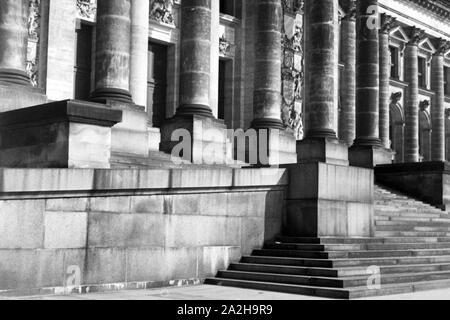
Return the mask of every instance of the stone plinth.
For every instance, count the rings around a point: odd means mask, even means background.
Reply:
[[[108,109],[96,104],[72,100],[66,100],[8,112],[0,114],[0,167],[54,168],[109,168],[111,151],[111,127],[122,120],[122,115],[120,111]]]
[[[303,237],[325,237],[329,236],[340,237],[369,237],[373,235],[373,195],[374,191],[373,176],[373,170],[344,166],[339,166],[322,163],[312,163],[289,166],[289,174],[290,182],[287,200],[287,222],[285,228],[288,235]]]
[[[337,165],[349,166],[348,155],[348,149],[347,145],[339,142],[338,140],[334,139],[322,138],[324,139],[308,139],[301,141],[297,141],[297,149],[298,163],[322,162]]]
[[[171,119],[165,121],[161,129],[161,139],[160,150],[170,154],[174,153],[174,156],[183,158],[185,160],[198,164],[223,164],[227,163],[227,137],[227,129],[223,121],[208,117],[193,115],[187,115],[183,116],[177,116]]]
[[[386,149],[380,146],[354,146],[350,149],[349,156],[349,160],[352,166],[368,168],[372,169],[373,168],[378,165],[389,164],[393,163],[393,151],[389,149]]]
[[[37,88],[30,86],[21,85],[4,82],[0,82],[0,112],[4,112],[18,109],[41,104],[46,103],[48,100],[42,89]]]
[[[450,208],[450,164],[447,162],[424,162],[420,163],[394,164],[375,167],[375,172],[376,182],[432,205],[447,210]]]

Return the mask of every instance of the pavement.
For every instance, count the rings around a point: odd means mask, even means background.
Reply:
[[[96,293],[79,295],[76,294],[66,295],[39,296],[12,298],[4,298],[2,299],[15,300],[155,300],[192,300],[196,301],[207,300],[227,300],[231,301],[246,300],[261,300],[265,301],[286,300],[328,300],[328,299],[306,296],[245,289],[205,285],[197,285],[199,286],[175,287],[146,290],[120,291],[118,292]],[[440,290],[428,291],[405,294],[371,298],[366,300],[450,300],[450,289],[442,289]]]

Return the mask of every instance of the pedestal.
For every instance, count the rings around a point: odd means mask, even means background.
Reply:
[[[352,146],[349,151],[349,157],[350,165],[358,167],[370,168],[371,169],[377,166],[377,165],[390,164],[393,162],[393,151],[382,147],[372,146]]]
[[[111,146],[111,128],[122,120],[122,113],[117,110],[113,110],[94,103],[72,100],[66,100],[7,112],[0,114],[0,166],[14,168],[110,168]]]
[[[311,163],[289,166],[289,174],[290,182],[287,200],[287,218],[285,227],[286,235],[300,237],[369,237],[373,235],[373,211],[374,177],[373,170],[346,166],[341,166],[323,163]]]
[[[336,139],[324,138],[318,138],[314,139],[307,139],[297,142],[297,149],[298,163],[320,162],[337,165],[347,166],[349,165],[348,156],[348,146],[340,142]]]
[[[227,164],[231,159],[227,159],[227,127],[223,122],[214,118],[192,115],[178,115],[173,118],[165,121],[161,129],[161,141],[160,150],[196,164]]]

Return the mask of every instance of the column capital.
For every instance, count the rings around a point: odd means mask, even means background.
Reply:
[[[343,9],[345,10],[345,14],[342,18],[342,20],[351,21],[355,21],[356,19],[356,1],[354,0],[346,0],[342,5]]]
[[[380,33],[389,34],[392,29],[396,26],[397,19],[396,18],[383,13],[382,15],[381,13],[381,17],[380,22],[381,20],[380,29]]]
[[[425,31],[421,29],[414,27],[410,27],[409,30],[409,37],[410,39],[408,43],[409,45],[418,46],[418,45],[425,37]]]
[[[433,54],[437,56],[443,55],[450,50],[450,41],[440,38],[441,39],[434,39],[433,44],[436,48],[436,52]]]

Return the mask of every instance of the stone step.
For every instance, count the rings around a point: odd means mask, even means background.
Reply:
[[[411,212],[399,210],[397,211],[391,210],[379,211],[376,207],[375,209],[375,217],[382,216],[396,217],[413,218],[443,218],[447,218],[446,216],[442,216],[442,214],[435,213],[415,212]]]
[[[324,244],[365,244],[369,243],[373,244],[394,243],[423,243],[446,242],[450,242],[450,237],[417,237],[413,238],[409,237],[402,237],[370,238],[344,238],[334,237],[312,238],[295,237],[277,236],[275,240],[283,243]]]
[[[366,276],[368,272],[367,266],[356,267],[336,268],[299,267],[279,265],[260,264],[242,263],[234,263],[230,265],[229,270],[250,272],[269,273],[313,276],[332,277]],[[450,271],[450,263],[443,263],[439,264],[395,265],[380,266],[380,271],[382,275],[404,273],[418,273],[444,271]]]
[[[259,290],[280,292],[293,294],[297,294],[327,298],[342,299],[353,299],[377,296],[399,294],[450,287],[450,280],[444,280],[432,281],[409,283],[405,283],[393,285],[384,285],[379,289],[370,290],[366,286],[346,289],[305,286],[281,284],[273,283],[250,281],[228,279],[208,278],[204,283],[209,284],[242,288]]]
[[[450,228],[450,220],[448,221],[443,222],[427,221],[400,221],[396,220],[392,221],[393,220],[387,221],[382,221],[376,220],[375,222],[375,226],[402,226],[423,227],[439,227]]]
[[[339,278],[335,278],[314,276],[292,275],[284,274],[250,272],[229,270],[227,271],[219,271],[217,277],[218,278],[226,278],[230,279],[254,281],[279,283],[288,284],[325,287],[342,288],[358,287],[367,286],[370,275],[356,276]],[[450,271],[436,271],[434,272],[411,273],[393,274],[389,274],[381,275],[381,285],[386,284],[393,284],[409,282],[434,281],[437,280],[450,280]]]
[[[441,224],[450,224],[450,219],[448,218],[443,218],[421,217],[407,217],[382,215],[380,216],[375,216],[374,220],[377,221],[385,221],[398,222],[401,224],[405,224],[410,223],[412,224],[418,222],[426,222],[424,223],[431,222]]]
[[[450,242],[439,242],[435,243],[395,243],[373,244],[369,243],[359,244],[309,244],[283,243],[266,243],[264,249],[298,250],[305,251],[349,251],[362,250],[366,251],[373,250],[398,250],[421,249],[431,249],[450,248]]]
[[[450,226],[423,226],[418,223],[416,224],[410,224],[400,225],[396,224],[386,225],[382,225],[376,224],[376,231],[408,231],[429,232],[449,232],[450,234]]]
[[[430,232],[408,231],[378,231],[378,229],[375,233],[375,237],[379,237],[383,238],[390,237],[450,237],[450,232]]]

